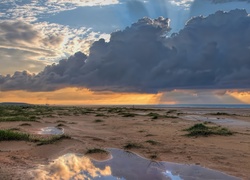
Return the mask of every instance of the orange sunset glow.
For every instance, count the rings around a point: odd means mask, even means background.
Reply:
[[[227,94],[239,100],[243,103],[250,104],[250,92],[248,91],[244,92],[240,92],[234,91],[236,92],[227,92]]]
[[[100,92],[93,92],[86,89],[70,88],[63,89],[51,92],[37,92],[15,91],[1,92],[0,97],[1,101],[6,102],[24,102],[34,104],[53,104],[60,105],[58,104],[67,105],[91,105],[98,104],[102,105],[109,104],[118,104],[116,105],[123,104],[158,104],[160,99],[162,95],[161,93],[157,94],[150,94],[128,93],[122,93]]]

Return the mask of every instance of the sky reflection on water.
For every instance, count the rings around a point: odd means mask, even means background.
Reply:
[[[107,149],[112,154],[112,158],[108,160],[104,161],[96,161],[89,158],[81,155],[71,154],[67,154],[58,158],[48,165],[41,166],[36,170],[32,171],[33,176],[39,179],[64,180],[68,179],[73,180],[87,179],[100,180],[112,180],[116,179],[127,180],[171,180],[192,180],[196,179],[231,180],[235,180],[239,178],[230,176],[220,172],[209,169],[204,168],[196,165],[186,165],[173,163],[163,162],[155,162],[141,157],[133,153],[117,149]]]
[[[60,135],[64,134],[64,129],[63,128],[49,127],[44,127],[46,128],[41,128],[41,129],[38,133],[38,134],[49,135]]]

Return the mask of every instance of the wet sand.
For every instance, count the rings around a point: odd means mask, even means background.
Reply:
[[[135,152],[144,157],[156,160],[186,164],[195,164],[215,170],[221,171],[229,175],[235,176],[244,179],[250,179],[250,111],[247,109],[218,109],[174,108],[175,111],[168,113],[168,117],[161,117],[154,119],[146,114],[151,112],[164,115],[172,108],[152,109],[132,109],[126,110],[126,113],[131,113],[138,114],[133,117],[123,117],[123,115],[115,112],[111,113],[106,109],[98,109],[93,106],[94,111],[88,114],[80,115],[70,115],[66,116],[60,115],[54,115],[54,117],[43,117],[37,122],[28,122],[32,126],[19,126],[24,122],[0,122],[0,129],[19,128],[20,132],[34,133],[38,132],[41,128],[50,127],[55,127],[60,124],[60,128],[64,129],[65,134],[71,137],[71,139],[65,139],[50,144],[39,146],[35,143],[22,141],[4,141],[0,142],[0,175],[1,179],[33,179],[30,174],[31,170],[42,164],[45,165],[62,155],[69,153],[78,153],[85,154],[89,149],[96,148],[118,148],[122,149],[129,143],[138,143],[142,148],[133,148],[129,150]],[[204,117],[208,119],[219,120],[227,119],[239,121],[239,125],[227,123],[219,124],[235,132],[233,136],[220,136],[214,135],[207,137],[190,137],[184,136],[187,132],[182,130],[202,121],[196,119],[192,120],[186,118],[195,115]],[[218,112],[223,112],[229,114],[219,115],[211,115],[212,113],[216,114]],[[151,140],[157,142],[156,144],[152,144],[145,142]],[[102,121],[96,121],[97,119]]]

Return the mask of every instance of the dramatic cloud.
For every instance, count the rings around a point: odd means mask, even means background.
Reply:
[[[59,35],[53,34],[46,36],[42,33],[38,31],[35,27],[22,21],[2,21],[0,24],[0,44],[1,60],[0,58],[1,65],[0,70],[1,74],[6,74],[12,72],[12,73],[17,70],[27,69],[34,72],[38,72],[42,70],[46,64],[46,61],[38,61],[39,58],[44,57],[54,57],[56,54],[55,50],[63,41],[63,37]]]
[[[189,17],[192,17],[201,15],[205,15],[206,16],[215,13],[215,12],[220,10],[223,11],[228,11],[236,9],[246,9],[246,10],[249,14],[250,12],[249,0],[196,0],[191,4],[190,9],[190,13]]]
[[[46,66],[46,62],[44,61],[35,60],[36,58],[39,59],[40,55],[39,53],[18,49],[12,48],[14,49],[8,48],[0,48],[0,52],[1,56],[0,61],[1,64],[0,69],[1,74],[9,74],[10,72],[12,73],[18,70],[22,70],[26,69],[32,72],[40,72]]]
[[[61,61],[56,65],[48,66],[40,73],[36,75],[32,75],[26,72],[17,72],[12,76],[0,76],[0,86],[2,91],[10,90],[47,91],[58,89],[70,86],[81,87],[85,87],[94,90],[105,90],[127,92],[131,91],[138,92],[154,92],[176,89],[221,89],[250,88],[250,82],[249,78],[250,70],[250,16],[243,10],[234,10],[227,13],[220,11],[207,17],[197,17],[190,20],[179,34],[174,34],[169,38],[165,38],[169,30],[169,20],[162,18],[154,20],[146,18],[140,20],[123,31],[119,31],[111,34],[110,42],[106,42],[101,39],[93,44],[88,57],[80,52],[69,58]]]
[[[50,64],[70,55],[78,51],[82,51],[87,53],[90,46],[94,41],[105,36],[98,33],[92,32],[89,29],[83,28],[76,29],[56,24],[50,24],[43,22],[33,24],[29,24],[23,21],[18,21],[6,20],[4,21],[0,21],[0,49],[1,55],[0,64],[1,62],[0,70],[0,74],[6,74],[15,72],[17,70],[21,70],[25,69],[32,72],[38,72],[42,70],[46,65]]]
[[[13,48],[17,48],[34,51],[39,51],[39,48],[33,48],[38,46],[37,45],[37,44],[41,44],[46,47],[48,47],[46,52],[50,52],[51,51],[49,49],[53,46],[59,46],[63,40],[63,37],[58,34],[50,34],[50,36],[45,37],[32,25],[26,23],[22,21],[2,21],[4,22],[0,22],[0,35],[1,33],[0,41],[1,47],[5,46],[6,48],[10,47]]]

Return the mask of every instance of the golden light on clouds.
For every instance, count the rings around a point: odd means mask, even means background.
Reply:
[[[228,91],[227,94],[235,98],[236,99],[237,99],[244,103],[249,104],[250,104],[250,91],[240,92],[236,91],[230,92],[232,91]]]
[[[59,104],[66,105],[91,105],[98,104],[102,105],[109,104],[118,104],[116,105],[123,104],[158,104],[162,95],[161,93],[157,94],[151,94],[129,93],[124,93],[102,92],[93,92],[89,90],[85,89],[73,88],[67,88],[51,92],[36,92],[16,91],[0,92],[0,96],[1,102],[24,102],[34,104],[56,104],[61,105]]]
[[[88,180],[94,178],[95,178],[101,175],[103,176],[107,176],[111,175],[111,169],[108,165],[103,169],[102,170],[94,166],[90,159],[89,158],[77,156],[73,154],[67,154],[61,157],[60,157],[54,161],[50,164],[45,166],[41,166],[36,170],[32,171],[31,173],[36,179],[45,180],[53,180],[70,179],[74,177],[74,179],[84,180]],[[83,172],[85,173],[80,173]]]

